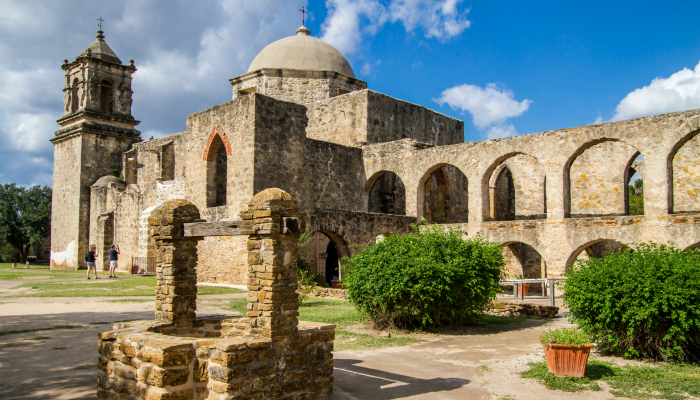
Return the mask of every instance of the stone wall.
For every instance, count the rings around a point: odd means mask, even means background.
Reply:
[[[124,398],[173,399],[218,399],[243,398],[286,399],[292,398],[327,399],[332,388],[334,325],[298,322],[298,296],[296,292],[296,244],[304,224],[304,215],[289,194],[278,189],[268,189],[255,196],[242,216],[244,223],[243,233],[249,235],[247,243],[249,266],[249,298],[247,318],[195,317],[196,301],[195,268],[197,261],[196,237],[184,237],[182,224],[198,220],[199,212],[193,204],[183,200],[170,201],[153,210],[149,219],[150,231],[157,245],[158,261],[158,285],[156,289],[156,320],[116,324],[113,330],[99,333],[98,383],[97,394],[98,399]]]
[[[700,211],[700,135],[695,135],[682,145],[674,155],[672,160],[673,182],[673,213]]]
[[[309,104],[309,126],[306,131],[310,138],[351,146],[388,142],[408,138],[416,139],[421,142],[439,146],[460,143],[464,140],[463,121],[451,118],[421,106],[402,101],[370,90],[363,90],[358,92]]]
[[[468,222],[468,182],[466,177],[457,167],[450,165],[445,165],[432,172],[423,185],[423,216],[428,223],[453,223]]]
[[[613,141],[605,141],[588,148],[575,158],[570,168],[571,196],[571,217],[595,215],[626,215],[627,186],[629,178],[629,167],[638,153],[637,149],[624,143]]]
[[[262,69],[230,79],[233,89],[233,100],[251,93],[259,93],[280,100],[306,105],[310,103],[331,98],[347,93],[367,88],[366,82],[340,74],[336,72],[326,71]]]

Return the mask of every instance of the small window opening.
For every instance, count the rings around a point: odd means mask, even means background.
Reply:
[[[111,115],[114,111],[114,95],[113,87],[111,82],[105,79],[101,83],[100,109],[104,114]]]
[[[71,89],[71,103],[70,107],[71,113],[74,113],[78,111],[79,105],[79,100],[78,91],[79,81],[78,79],[74,79]]]

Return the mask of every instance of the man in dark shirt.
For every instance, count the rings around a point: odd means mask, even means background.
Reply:
[[[118,255],[120,254],[118,245],[113,244],[109,252],[110,257],[109,278],[117,278],[116,273],[117,264],[118,260]]]

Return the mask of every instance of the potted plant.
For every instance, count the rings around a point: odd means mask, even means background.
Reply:
[[[578,328],[561,328],[545,332],[540,339],[544,349],[547,366],[549,370],[557,376],[564,376],[583,377],[585,373],[587,362],[591,348],[595,345],[590,342],[590,337],[584,332]]]
[[[529,285],[530,284],[524,283],[522,285],[523,295],[526,296],[528,295]],[[517,280],[523,280],[524,278],[522,274],[519,274],[515,276],[516,281]],[[517,284],[516,285],[517,287]]]
[[[331,287],[337,289],[342,289],[342,281],[340,280],[331,280]]]

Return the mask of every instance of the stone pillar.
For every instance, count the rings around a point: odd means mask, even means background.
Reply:
[[[150,227],[150,235],[154,240],[156,245],[157,267],[156,304],[155,320],[172,323],[179,327],[190,327],[195,319],[196,301],[196,267],[198,259],[196,243],[203,237],[183,237],[183,223],[201,222],[198,209],[192,204],[185,200],[171,200],[152,211],[148,220]]]
[[[243,233],[250,235],[247,243],[248,253],[248,310],[251,332],[274,339],[284,339],[297,333],[298,320],[297,267],[297,243],[305,221],[305,213],[299,213],[296,201],[287,192],[274,188],[259,193],[252,200],[247,211],[241,213],[243,224]]]

